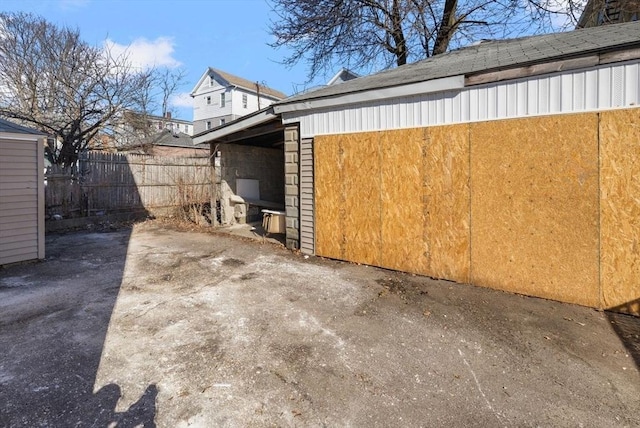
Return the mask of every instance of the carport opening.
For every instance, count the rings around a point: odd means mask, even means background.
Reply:
[[[231,141],[211,142],[214,163],[216,192],[215,190],[216,221],[220,225],[228,225],[261,222],[263,218],[263,210],[284,211],[285,203],[284,154],[284,134],[281,126],[271,125],[253,130],[249,136],[238,135]]]
[[[218,191],[219,199],[216,205],[220,208],[217,216],[223,225],[260,221],[262,217],[262,209],[284,210],[284,154],[282,145],[278,148],[236,144],[224,144],[218,149],[216,158],[220,160],[217,169],[219,173]]]

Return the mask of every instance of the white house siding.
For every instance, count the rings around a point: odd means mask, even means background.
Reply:
[[[220,117],[232,114],[232,98],[231,93],[222,87],[218,87],[213,90],[204,92],[195,96],[194,101],[194,122],[197,121],[212,118]],[[220,97],[222,93],[225,93],[225,106],[222,108],[220,101]],[[211,97],[211,103],[207,105],[207,97]]]
[[[244,88],[238,88],[232,91],[232,109],[234,115],[238,117],[243,116],[264,108],[274,103],[275,100],[261,93],[259,104],[257,94],[243,89]],[[244,93],[247,97],[247,108],[243,107],[242,97]]]
[[[0,265],[44,257],[44,215],[43,160],[41,143],[35,136],[25,137],[18,135],[0,133]]]
[[[316,135],[322,135],[431,126],[512,118],[593,111],[627,107],[640,104],[640,59],[626,62],[605,65],[595,68],[569,71],[468,87],[463,89],[368,102],[314,111],[307,114],[292,112],[283,114],[284,124],[300,122],[300,138],[312,138]]]
[[[238,118],[254,112],[258,110],[258,100],[257,95],[239,88],[226,89],[222,86],[218,86],[210,91],[199,92],[194,99],[194,129],[193,133],[197,134],[206,130],[206,122],[211,120],[211,127],[214,128],[221,125],[220,119],[223,119],[227,123]],[[260,102],[260,108],[264,108],[274,103],[276,100],[261,95]],[[243,93],[247,95],[247,108],[243,108],[242,97]],[[225,106],[221,107],[220,98],[221,93],[225,93]],[[207,104],[207,97],[211,96],[211,104]]]

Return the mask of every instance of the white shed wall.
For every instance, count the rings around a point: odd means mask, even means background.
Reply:
[[[26,137],[20,134],[0,134],[0,265],[34,259],[44,258],[44,185],[43,171],[44,167],[43,150],[40,140],[33,136]]]
[[[292,112],[283,114],[284,124],[300,122],[300,138],[312,138],[316,135],[345,133],[430,126],[542,115],[571,113],[629,107],[640,104],[640,59],[627,62],[603,65],[596,68],[570,71],[474,86],[462,89],[361,103],[314,111],[307,114]]]

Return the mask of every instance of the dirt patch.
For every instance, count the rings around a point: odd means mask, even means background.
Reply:
[[[246,263],[244,261],[232,258],[224,258],[226,259],[222,260],[222,265],[229,267],[237,267],[244,266]]]
[[[246,281],[254,279],[258,277],[259,275],[258,273],[254,272],[249,272],[240,276],[240,280],[242,281]]]

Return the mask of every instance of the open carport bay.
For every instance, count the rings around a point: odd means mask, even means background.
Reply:
[[[275,245],[215,233],[187,232],[166,228],[154,221],[115,231],[50,235],[47,242],[47,261],[0,268],[0,426],[159,426],[163,427],[204,426],[637,426],[640,422],[640,319],[396,272],[294,254]]]

